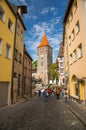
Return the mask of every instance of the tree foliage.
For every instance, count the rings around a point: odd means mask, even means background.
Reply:
[[[49,73],[52,80],[58,79],[58,61],[56,59],[56,62],[51,64],[49,68]]]
[[[33,60],[32,67],[35,68],[37,67],[37,60],[35,60],[34,62]]]

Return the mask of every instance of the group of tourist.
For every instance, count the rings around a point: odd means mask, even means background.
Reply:
[[[62,88],[62,89],[58,87],[56,87],[56,91],[52,91],[54,90],[50,88],[44,90],[42,94],[40,89],[38,94],[40,98],[41,94],[43,95],[44,99],[44,101],[48,101],[48,98],[53,94],[55,94],[56,98],[59,99],[60,99],[61,96],[63,98],[66,103],[69,95],[68,92],[69,91],[65,88]]]
[[[64,97],[64,100],[66,103],[69,95],[67,88],[62,88],[61,90],[58,86],[56,89],[56,93],[57,99],[59,99],[61,95],[63,99]]]

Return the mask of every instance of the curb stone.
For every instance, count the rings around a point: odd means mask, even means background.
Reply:
[[[71,111],[78,119],[86,128],[86,122],[81,118],[79,114],[74,111],[74,109],[73,109],[67,104],[66,103],[67,106]]]

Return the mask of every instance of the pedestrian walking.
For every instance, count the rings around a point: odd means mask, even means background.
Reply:
[[[56,90],[56,94],[58,100],[60,97],[60,88],[57,87]]]
[[[39,93],[39,98],[41,95],[41,91],[40,89],[38,95]]]
[[[64,97],[64,89],[62,87],[61,91],[61,95],[63,99]]]
[[[67,88],[65,88],[64,93],[64,99],[65,103],[67,103],[68,97],[68,92]]]
[[[47,102],[48,100],[48,90],[46,88],[45,91],[43,93],[44,101]]]

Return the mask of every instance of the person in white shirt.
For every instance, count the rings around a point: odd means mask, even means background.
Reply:
[[[65,88],[64,93],[64,99],[67,104],[68,95],[68,92],[67,88]]]

